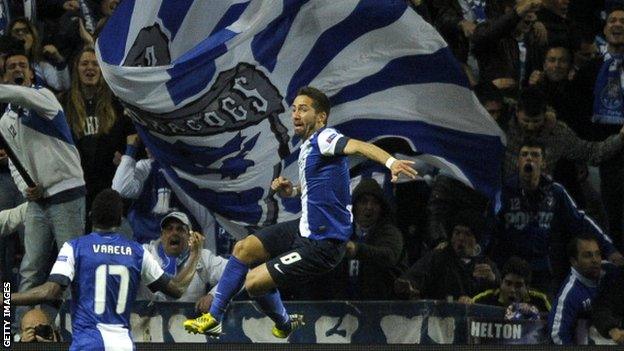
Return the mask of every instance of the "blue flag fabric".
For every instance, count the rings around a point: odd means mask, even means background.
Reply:
[[[124,0],[119,6],[97,40],[97,55],[105,78],[117,96],[123,100],[143,140],[181,194],[206,207],[219,219],[227,219],[243,225],[264,225],[296,217],[299,207],[270,193],[270,181],[280,173],[297,183],[297,155],[301,139],[294,137],[290,114],[290,106],[299,88],[308,85],[321,89],[330,97],[333,108],[328,123],[349,137],[370,141],[391,137],[401,138],[424,159],[493,198],[499,189],[500,167],[505,141],[504,134],[475,98],[461,69],[440,35],[402,0],[228,0],[212,1],[190,0]]]

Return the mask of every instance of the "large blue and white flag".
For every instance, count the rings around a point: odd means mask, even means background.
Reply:
[[[221,218],[247,225],[265,225],[294,217],[299,209],[298,204],[280,200],[270,192],[270,181],[280,173],[297,181],[296,159],[300,140],[294,136],[290,115],[290,106],[299,88],[308,84],[327,92],[333,105],[328,124],[350,137],[370,141],[391,137],[400,137],[423,158],[491,197],[497,192],[504,145],[504,134],[477,101],[461,69],[440,35],[402,0],[123,0],[97,40],[97,53],[103,74],[112,89],[126,104],[143,140],[164,167],[177,189]]]

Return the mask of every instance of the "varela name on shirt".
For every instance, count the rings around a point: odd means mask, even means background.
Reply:
[[[95,244],[94,243],[93,248],[94,253],[112,254],[125,255],[132,255],[132,251],[131,247],[118,245]]]

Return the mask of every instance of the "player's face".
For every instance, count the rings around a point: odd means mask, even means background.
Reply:
[[[579,240],[577,243],[577,257],[571,260],[572,266],[582,275],[590,279],[597,280],[600,278],[601,270],[601,264],[602,258],[599,246],[596,241],[590,240]]]
[[[521,302],[523,297],[526,293],[527,288],[523,277],[512,273],[508,273],[503,279],[500,286],[500,294],[502,302],[505,303]]]
[[[354,204],[355,214],[355,220],[358,225],[363,228],[370,228],[378,222],[381,212],[381,205],[378,199],[374,196],[369,194],[365,194]]]
[[[87,52],[83,52],[78,62],[78,72],[80,81],[83,85],[88,86],[94,86],[98,83],[101,76],[100,68],[94,53],[90,51],[85,51]]]
[[[474,235],[469,227],[462,225],[456,225],[453,229],[451,239],[451,244],[456,254],[460,257],[470,257],[474,255],[476,244],[476,240]]]
[[[161,241],[166,254],[172,256],[178,256],[186,251],[188,247],[189,233],[188,227],[181,222],[175,219],[171,219],[163,225],[161,235]]]
[[[295,98],[292,107],[292,117],[295,134],[299,136],[304,140],[308,138],[317,130],[323,127],[325,124],[327,116],[325,112],[318,112],[312,107],[313,101],[310,97],[304,95],[300,95]]]
[[[8,84],[16,84],[21,81],[21,85],[26,86],[31,86],[33,77],[34,77],[29,65],[29,61],[27,57],[23,55],[13,55],[8,58],[5,62],[5,67],[4,82]]]

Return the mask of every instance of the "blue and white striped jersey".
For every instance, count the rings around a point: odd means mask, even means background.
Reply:
[[[136,297],[141,278],[148,286],[163,277],[164,272],[152,255],[139,244],[128,240],[116,233],[92,233],[64,243],[50,274],[49,280],[65,286],[71,285],[72,344],[70,350],[134,350],[129,330],[130,308]]]
[[[302,144],[298,161],[301,192],[302,214],[299,227],[302,236],[317,240],[324,239],[337,239],[347,241],[351,233],[351,226],[352,216],[349,208],[351,201],[349,189],[349,172],[347,158],[342,152],[349,139],[332,128],[322,128],[316,132]]]

